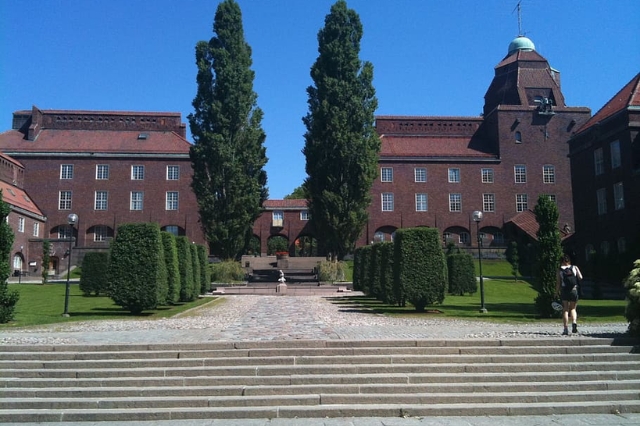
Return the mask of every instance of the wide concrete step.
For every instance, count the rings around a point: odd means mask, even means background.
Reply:
[[[14,346],[0,347],[0,422],[112,421],[255,418],[362,417],[496,415],[640,412],[640,355],[636,342],[628,339],[596,339],[573,336],[569,338],[482,340],[310,341],[225,342],[168,345]]]

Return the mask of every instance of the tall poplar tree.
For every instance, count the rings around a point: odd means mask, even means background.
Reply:
[[[306,160],[306,171],[308,176],[304,183],[309,199],[309,211],[322,248],[339,259],[352,250],[368,219],[367,209],[371,201],[370,189],[376,176],[380,142],[374,127],[374,115],[377,105],[373,83],[373,67],[371,63],[359,59],[360,43],[363,33],[363,28],[357,12],[347,7],[345,0],[338,0],[332,7],[325,19],[325,24],[318,34],[318,57],[311,69],[311,76],[314,84],[307,89],[309,110],[303,121],[306,127],[304,153]]]
[[[561,243],[560,233],[558,227],[559,212],[555,203],[551,201],[547,195],[540,195],[537,204],[534,209],[536,220],[539,225],[539,229],[536,234],[538,239],[537,246],[537,266],[538,268],[536,276],[538,295],[535,300],[537,310],[542,317],[549,317],[553,315],[554,311],[551,306],[556,290],[556,286],[557,276],[561,258],[563,253]]]
[[[196,46],[197,81],[198,89],[193,104],[195,112],[188,116],[194,143],[190,151],[193,170],[192,187],[197,198],[201,223],[213,253],[223,258],[239,258],[247,246],[252,235],[252,225],[261,212],[262,202],[267,198],[266,173],[263,168],[267,161],[264,143],[266,137],[261,125],[263,112],[257,105],[257,95],[253,90],[254,73],[251,69],[251,47],[245,42],[240,6],[233,0],[224,0],[218,5],[213,24],[214,36],[208,41],[199,41]]]

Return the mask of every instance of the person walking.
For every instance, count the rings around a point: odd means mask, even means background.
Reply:
[[[560,296],[563,308],[563,327],[564,325],[563,335],[568,335],[568,324],[570,316],[572,323],[572,333],[577,333],[577,305],[579,297],[579,290],[580,282],[583,278],[581,272],[577,266],[571,264],[570,256],[565,254],[562,259],[561,265],[558,272],[556,290],[556,294]]]

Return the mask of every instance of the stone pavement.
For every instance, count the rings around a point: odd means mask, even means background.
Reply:
[[[177,318],[151,321],[129,320],[68,323],[36,328],[29,328],[0,332],[0,344],[65,344],[197,342],[214,341],[316,339],[351,339],[456,338],[530,338],[543,337],[572,338],[560,336],[561,325],[555,323],[499,324],[482,321],[465,321],[442,318],[396,318],[380,315],[364,310],[344,299],[314,296],[304,297],[278,296],[223,296],[224,302],[193,310]],[[640,414],[620,414],[596,415],[579,415],[529,416],[495,417],[359,418],[291,419],[244,419],[132,422],[68,422],[56,424],[84,426],[107,426],[126,425],[153,426],[399,426],[435,425],[450,426],[530,426],[536,425],[617,426],[640,425]],[[620,336],[626,331],[626,323],[613,324],[589,324],[581,327],[581,337]],[[15,423],[24,426],[45,423]]]

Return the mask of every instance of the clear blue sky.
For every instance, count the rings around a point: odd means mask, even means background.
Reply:
[[[161,111],[181,112],[185,123],[196,91],[194,53],[196,41],[211,39],[213,18],[218,2],[214,0],[0,0],[0,131],[10,129],[13,111],[37,106],[42,109]],[[509,42],[519,33],[515,0],[349,0],[347,5],[357,11],[364,25],[361,58],[374,64],[374,83],[379,101],[378,115],[478,116],[482,110],[484,96],[493,76],[494,68],[506,54]],[[265,115],[263,125],[267,135],[267,173],[271,200],[283,197],[303,182],[305,158],[301,153],[305,129],[300,119],[307,113],[306,87],[312,83],[308,73],[317,55],[317,34],[334,0],[240,0],[246,39],[253,49],[254,89]],[[552,66],[561,72],[563,94],[568,105],[590,107],[594,113],[640,70],[640,2],[636,0],[555,0],[522,0],[522,29]]]

